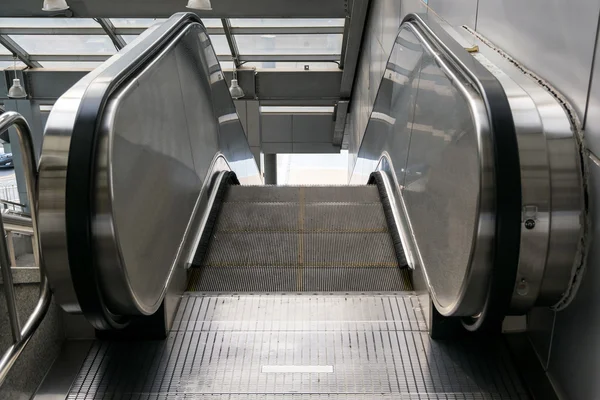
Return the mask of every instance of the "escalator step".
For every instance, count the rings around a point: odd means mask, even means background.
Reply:
[[[217,232],[213,237],[202,266],[289,266],[306,265],[335,267],[340,266],[369,267],[373,266],[386,267],[399,267],[391,238],[387,233],[304,233],[256,232],[223,233]]]
[[[398,291],[409,292],[413,290],[409,269],[382,267],[328,267],[320,266],[316,267],[306,266],[299,267],[281,266],[271,266],[269,267],[204,267],[191,269],[188,284],[187,291],[216,292],[365,292],[379,292]]]
[[[215,232],[246,232],[253,231],[296,232],[300,231],[307,232],[388,232],[388,227],[381,203],[310,203],[304,204],[301,215],[301,205],[297,203],[277,203],[257,202],[237,203],[224,202],[215,228]]]
[[[305,202],[340,202],[367,203],[380,202],[378,190],[375,185],[367,185],[363,186],[231,186],[225,198],[226,202],[299,202],[302,196]]]
[[[412,291],[410,272],[398,263],[398,259],[377,186],[331,187],[230,186],[223,201],[205,252],[195,259],[194,267],[190,273],[189,291],[246,291],[269,292],[304,291]]]

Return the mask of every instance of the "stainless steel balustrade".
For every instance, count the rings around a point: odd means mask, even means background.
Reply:
[[[38,303],[22,328],[16,306],[14,289],[12,277],[11,265],[2,214],[0,212],[0,231],[2,235],[0,242],[0,264],[11,327],[14,343],[4,354],[0,361],[0,386],[4,382],[12,366],[16,361],[47,313],[52,297],[43,266],[42,257],[39,247],[36,186],[37,180],[37,169],[30,129],[26,121],[20,114],[13,112],[7,112],[0,115],[0,132],[14,126],[17,132],[21,149],[23,166],[27,188],[28,203],[31,210],[31,221],[34,239],[33,249],[37,266],[39,267],[41,276],[41,287]]]
[[[221,171],[234,171],[241,183],[261,183],[260,176],[214,50],[204,27],[196,14],[185,13],[175,15],[155,29],[146,33],[79,82],[56,102],[48,118],[40,163],[40,200],[41,244],[45,253],[49,279],[58,304],[69,313],[83,313],[97,329],[123,328],[131,317],[153,315],[161,306],[175,274],[183,272],[195,253],[212,186]]]
[[[484,315],[493,314],[498,324],[506,314],[523,314],[534,306],[561,306],[574,296],[581,262],[585,223],[584,189],[578,139],[573,133],[568,115],[558,99],[484,43],[472,37],[460,44],[461,34],[453,34],[433,15],[408,15],[403,22],[384,72],[351,178],[352,184],[365,184],[374,170],[384,173],[398,211],[395,217],[401,229],[400,236],[410,265],[417,270],[437,310],[444,316],[462,317],[469,329],[477,329]],[[467,52],[475,41],[483,52]]]

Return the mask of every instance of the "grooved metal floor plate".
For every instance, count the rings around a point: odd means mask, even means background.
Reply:
[[[502,341],[433,342],[429,339],[417,297],[405,294],[343,294],[217,295],[189,293],[183,298],[172,332],[167,340],[150,342],[114,342],[96,341],[69,393],[68,399],[227,399],[231,400],[264,399],[529,399],[520,382]]]

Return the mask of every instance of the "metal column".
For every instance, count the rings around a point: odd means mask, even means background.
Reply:
[[[264,154],[264,178],[265,184],[270,185],[277,185],[277,154]]]

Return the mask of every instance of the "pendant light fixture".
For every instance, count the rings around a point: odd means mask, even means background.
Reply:
[[[62,11],[67,10],[70,8],[66,1],[67,0],[44,0],[42,10],[45,11]]]
[[[186,7],[191,9],[202,10],[212,10],[211,0],[189,0],[187,5]]]
[[[21,83],[20,79],[17,76],[16,61],[16,57],[14,57],[14,66],[15,78],[13,79],[13,83],[8,92],[8,98],[15,99],[22,99],[27,97],[27,94]]]
[[[237,70],[234,70],[233,74],[233,78],[230,85],[229,89],[231,96],[233,99],[237,99],[241,98],[245,96],[243,89],[239,86],[237,78]]]

